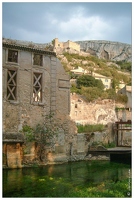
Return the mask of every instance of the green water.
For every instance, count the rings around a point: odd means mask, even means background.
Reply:
[[[131,168],[129,165],[114,163],[107,161],[81,161],[77,162],[68,163],[60,165],[52,165],[48,166],[31,168],[15,169],[10,170],[4,169],[3,172],[3,197],[61,197],[65,198],[66,197],[131,197]]]

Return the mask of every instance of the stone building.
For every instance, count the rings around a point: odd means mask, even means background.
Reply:
[[[66,42],[60,42],[57,37],[56,39],[55,37],[54,42],[54,51],[55,49],[56,53],[59,53],[63,51],[67,51],[66,50],[70,52],[70,50],[73,50],[71,52],[73,53],[77,52],[75,53],[79,53],[80,51],[80,45],[76,43],[69,40]]]
[[[48,152],[47,162],[51,161],[53,162],[58,159],[63,161],[67,159],[70,151],[68,146],[70,141],[69,137],[71,137],[76,132],[76,128],[73,122],[72,123],[69,116],[70,108],[70,87],[69,76],[65,73],[64,69],[57,58],[55,52],[47,51],[43,49],[29,45],[24,45],[15,40],[3,39],[3,64],[2,62],[3,68],[3,160],[5,166],[10,167],[22,167],[25,159],[28,162],[34,160],[37,156],[35,146],[28,147],[31,149],[24,153],[24,135],[21,131],[24,126],[28,126],[34,128],[39,124],[44,124],[45,118],[49,113],[53,113],[58,129],[58,135],[55,144],[53,148],[53,152]]]

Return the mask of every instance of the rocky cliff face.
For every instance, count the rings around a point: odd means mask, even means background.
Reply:
[[[117,61],[126,61],[131,62],[132,60],[132,52],[131,45],[129,44],[122,43],[118,42],[104,41],[92,40],[88,40],[90,41],[76,41],[76,43],[80,44],[80,49],[83,51],[90,53],[91,55],[95,55],[100,58],[103,58],[108,60]]]

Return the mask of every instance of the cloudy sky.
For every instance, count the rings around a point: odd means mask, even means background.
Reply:
[[[51,42],[54,38],[58,38],[62,42],[69,40],[73,41],[94,40],[105,40],[114,41],[131,44],[132,40],[132,2],[97,2],[93,3],[89,2],[39,2],[41,3],[33,2],[22,2],[2,2],[2,35],[3,37],[12,39],[30,41],[37,43],[46,43]]]

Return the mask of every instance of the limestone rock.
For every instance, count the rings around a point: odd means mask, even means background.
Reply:
[[[92,55],[96,55],[97,57],[109,60],[116,61],[126,61],[131,62],[132,58],[132,53],[131,46],[132,45],[123,43],[117,42],[108,41],[94,40],[90,40],[86,41],[76,41],[76,43],[80,44],[80,49],[83,51],[90,53]]]

